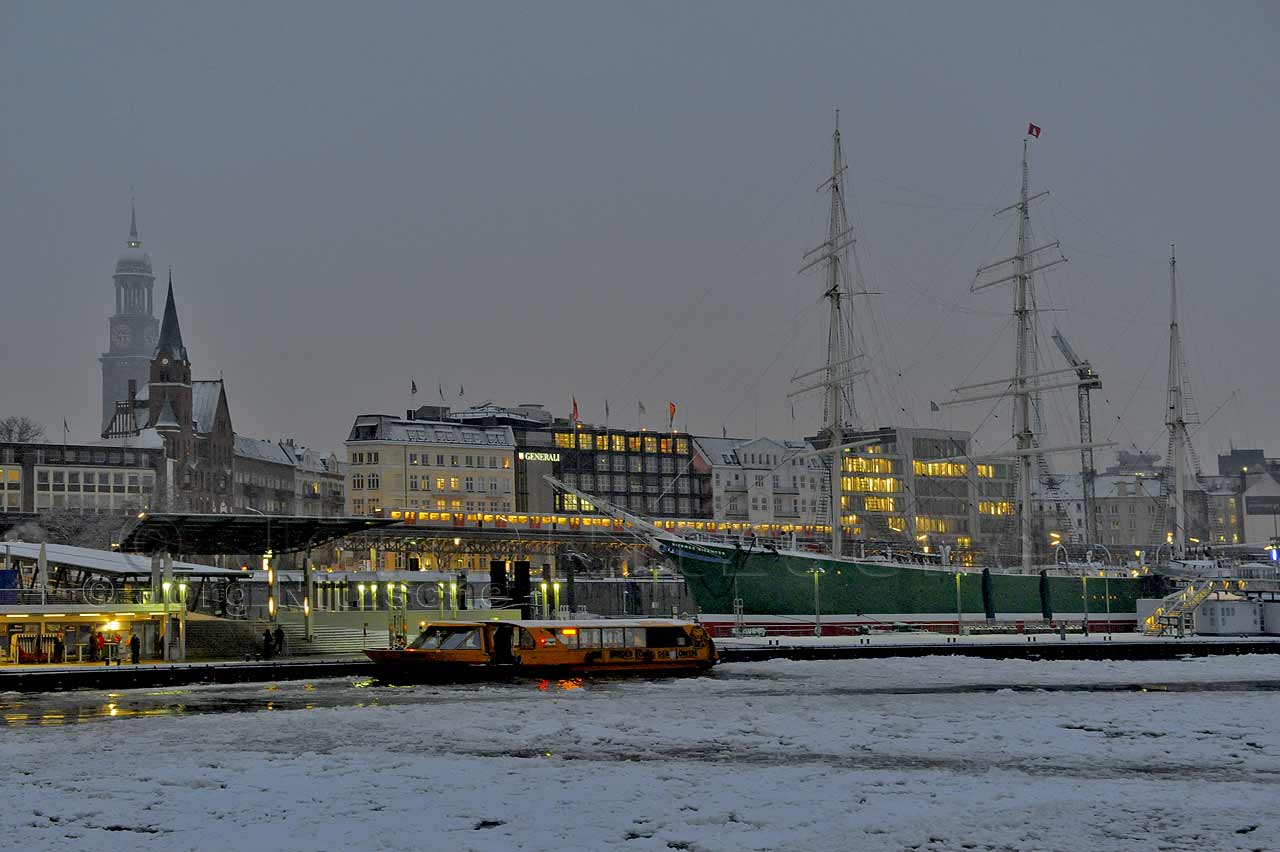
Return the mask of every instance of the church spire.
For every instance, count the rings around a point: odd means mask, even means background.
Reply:
[[[128,245],[131,248],[139,248],[141,245],[138,235],[136,219],[136,200],[131,197],[131,221]]]
[[[156,351],[157,356],[164,352],[176,360],[186,362],[188,358],[182,339],[173,292],[172,277],[172,271],[170,267],[168,289]]]

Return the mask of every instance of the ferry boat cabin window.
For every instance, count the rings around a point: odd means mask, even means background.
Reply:
[[[601,633],[602,645],[606,648],[620,648],[625,647],[624,642],[624,628],[602,628]]]
[[[440,650],[481,650],[481,641],[479,629],[452,631],[440,644]]]
[[[519,631],[519,648],[527,650],[537,648],[536,643],[532,635],[527,629],[521,628]]]
[[[601,648],[601,630],[598,628],[580,628],[578,634],[578,643],[577,647],[586,649]]]
[[[637,648],[641,648],[645,647],[646,641],[645,628],[630,628],[624,628],[624,643],[626,647]]]
[[[653,648],[682,647],[688,645],[688,639],[683,629],[678,627],[649,627],[647,631],[648,647]]]
[[[413,641],[409,647],[413,649],[436,650],[481,649],[479,630],[463,628],[451,628],[435,626],[422,631]]]

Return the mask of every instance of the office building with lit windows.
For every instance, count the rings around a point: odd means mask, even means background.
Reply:
[[[971,456],[971,434],[963,431],[912,427],[889,427],[873,430],[845,430],[843,444],[859,444],[842,452],[842,523],[848,535],[870,541],[903,541],[930,552],[944,546],[960,552],[991,548],[1010,533],[1015,515],[1014,466],[1006,460],[990,460]],[[818,449],[830,445],[825,435],[807,439]]]
[[[711,519],[711,470],[705,459],[695,450],[693,441],[688,434],[601,428],[584,424],[552,426],[550,445],[522,447],[525,463],[542,458],[567,485],[600,497],[619,508],[665,519]],[[581,501],[569,494],[554,494],[554,511],[567,513],[595,513],[594,507],[581,505]]]

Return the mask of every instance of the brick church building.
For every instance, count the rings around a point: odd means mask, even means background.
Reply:
[[[132,219],[128,251],[116,265],[116,313],[111,319],[111,350],[102,356],[104,408],[110,404],[101,434],[105,444],[164,450],[164,470],[157,470],[157,487],[152,503],[157,510],[204,512],[232,511],[234,434],[223,381],[193,379],[190,358],[183,342],[170,272],[167,294],[158,333],[151,313],[153,278],[149,257],[140,250],[135,215]]]

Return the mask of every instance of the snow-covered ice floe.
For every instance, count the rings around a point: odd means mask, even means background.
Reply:
[[[10,781],[0,811],[6,849],[549,850],[1187,849],[1273,849],[1280,823],[1280,737],[1272,720],[1280,693],[1280,656],[1156,662],[1025,662],[935,658],[727,665],[708,677],[685,680],[392,689],[340,681],[128,693],[72,693],[0,702],[10,725],[0,730]],[[115,718],[73,711],[99,700],[126,711]],[[283,712],[202,712],[265,707],[268,701]]]

